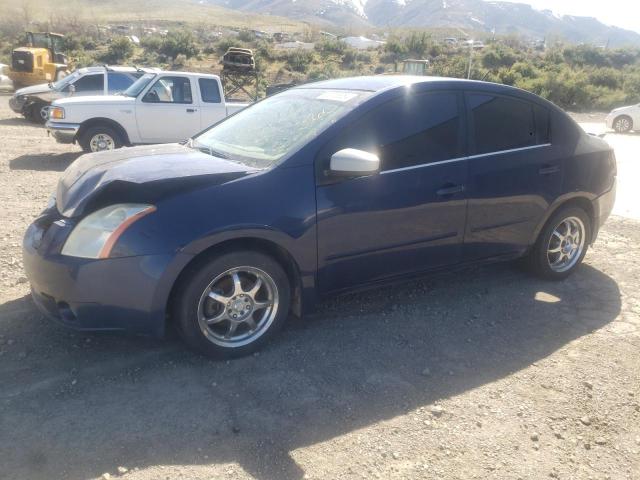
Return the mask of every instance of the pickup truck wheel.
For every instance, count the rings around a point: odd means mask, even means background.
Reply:
[[[290,304],[290,287],[287,275],[278,262],[271,257],[256,251],[240,250],[207,259],[182,280],[174,299],[172,313],[182,337],[188,345],[206,355],[217,357],[239,357],[257,350],[282,327],[288,316]]]
[[[95,126],[87,129],[80,137],[79,142],[82,148],[86,152],[96,152],[115,149],[123,146],[123,142],[121,136],[112,128],[108,126]]]
[[[43,124],[47,121],[47,114],[49,106],[45,104],[41,103],[34,103],[29,105],[26,112],[27,114],[27,118],[34,123]]]

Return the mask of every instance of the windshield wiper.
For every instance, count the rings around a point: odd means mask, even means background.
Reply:
[[[187,147],[197,149],[202,152],[217,157],[225,159],[230,159],[229,155],[223,152],[216,150],[211,147],[198,142],[192,138],[190,138],[187,143]]]

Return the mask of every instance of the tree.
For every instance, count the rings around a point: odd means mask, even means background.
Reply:
[[[119,63],[129,58],[133,55],[134,51],[134,47],[131,41],[126,37],[118,37],[113,40],[109,45],[105,60],[111,63]]]
[[[180,54],[185,55],[186,58],[190,58],[199,54],[199,50],[192,32],[181,30],[183,31],[175,31],[169,32],[162,42],[160,49],[160,53],[174,59]]]

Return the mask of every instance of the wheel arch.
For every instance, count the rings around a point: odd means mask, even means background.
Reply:
[[[175,280],[167,297],[165,308],[167,325],[172,324],[172,306],[181,285],[196,268],[208,259],[238,250],[251,250],[263,253],[275,259],[285,271],[289,280],[291,288],[291,311],[299,318],[302,314],[302,304],[303,300],[301,275],[298,263],[290,252],[281,245],[274,241],[256,236],[245,236],[221,240],[210,245],[199,252],[182,268]]]
[[[102,125],[108,126],[112,128],[121,135],[124,145],[131,145],[127,132],[121,124],[111,119],[102,117],[97,117],[85,121],[81,125],[77,133],[76,132],[75,140],[78,141],[86,131],[90,128]]]
[[[535,244],[539,237],[540,233],[551,217],[561,209],[572,206],[580,208],[585,211],[588,216],[591,223],[590,242],[591,243],[595,240],[596,234],[594,230],[597,226],[595,217],[596,213],[591,199],[585,194],[577,194],[568,198],[561,199],[552,206],[538,225],[530,242],[530,249]]]

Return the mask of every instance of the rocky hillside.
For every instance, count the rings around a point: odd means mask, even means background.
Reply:
[[[464,31],[481,31],[500,34],[519,34],[535,39],[554,37],[577,43],[586,43],[611,46],[640,45],[640,34],[619,28],[605,25],[594,18],[571,16],[558,16],[547,10],[541,11],[524,4],[496,1],[472,0],[201,0],[233,9],[277,15],[309,21],[326,23],[342,27],[370,26],[375,27],[441,27],[458,28]]]

